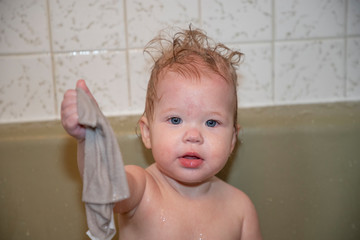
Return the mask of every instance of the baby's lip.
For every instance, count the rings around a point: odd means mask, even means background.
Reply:
[[[202,158],[198,153],[194,152],[189,152],[185,153],[185,154],[181,156],[181,158],[190,159],[201,159],[202,161]]]
[[[179,158],[180,163],[183,167],[187,168],[191,168],[193,169],[198,168],[202,165],[204,161],[199,154],[198,154],[194,152],[190,152],[186,153]]]

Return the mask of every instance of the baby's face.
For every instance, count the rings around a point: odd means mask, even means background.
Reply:
[[[157,87],[157,92],[159,100],[155,102],[153,118],[150,125],[150,142],[154,158],[159,169],[166,175],[178,181],[186,183],[198,183],[206,180],[218,173],[224,166],[236,143],[237,134],[233,120],[235,104],[235,98],[232,87],[223,79],[219,76],[215,74],[202,75],[199,80],[188,79],[174,72],[167,72],[160,80]]]

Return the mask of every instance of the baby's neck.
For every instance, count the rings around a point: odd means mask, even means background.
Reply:
[[[215,176],[203,182],[199,183],[186,183],[178,181],[166,175],[161,173],[165,179],[174,190],[184,197],[191,198],[199,198],[205,196],[209,193],[210,193],[216,180]]]

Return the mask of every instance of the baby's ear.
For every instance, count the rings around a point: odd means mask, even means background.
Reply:
[[[148,117],[142,116],[139,121],[139,123],[141,134],[142,140],[146,148],[151,149],[151,145],[150,130],[149,122],[147,118]]]
[[[242,127],[238,124],[236,124],[235,128],[234,126],[234,131],[232,139],[231,149],[231,153],[234,150],[237,140],[239,132],[241,128]]]
[[[236,134],[239,135],[239,131],[240,131],[242,127],[241,128],[240,124],[236,124]]]

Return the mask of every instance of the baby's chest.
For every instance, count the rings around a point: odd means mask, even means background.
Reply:
[[[214,206],[203,206],[195,204],[172,203],[174,204],[164,204],[160,205],[154,204],[147,209],[140,209],[144,212],[138,212],[136,218],[133,219],[138,227],[141,227],[143,231],[149,234],[153,233],[155,234],[154,239],[190,239],[198,240],[215,239],[240,239],[241,227],[241,223],[238,217],[234,216],[234,212],[230,212],[226,209],[221,209]]]

